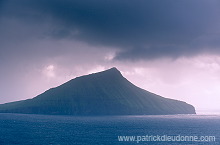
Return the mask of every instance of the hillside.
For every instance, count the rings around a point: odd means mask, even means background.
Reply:
[[[55,88],[50,89],[43,93],[31,99],[9,103],[3,104],[0,105],[0,112],[9,113],[41,114],[73,115],[117,115],[144,115],[179,114],[195,114],[195,108],[191,105],[181,101],[165,98],[152,93],[142,89],[134,85],[125,78],[122,75],[116,68],[112,68],[105,71],[84,76],[78,77],[67,82]]]

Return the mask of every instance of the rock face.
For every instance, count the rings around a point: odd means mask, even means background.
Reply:
[[[0,112],[5,113],[14,113],[37,114],[46,114],[69,115],[90,115],[88,116],[95,115],[155,115],[178,114],[195,114],[195,109],[193,106],[181,101],[165,98],[152,93],[142,89],[134,85],[121,75],[121,73],[115,68],[111,68],[111,69],[101,72],[84,76],[78,77],[67,82],[55,88],[50,89],[43,93],[31,99],[9,103],[3,104],[0,105]]]

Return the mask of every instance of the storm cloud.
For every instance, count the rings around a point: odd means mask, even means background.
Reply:
[[[193,56],[202,53],[219,53],[220,47],[220,26],[220,2],[216,0],[206,1],[208,0],[187,0],[183,1],[179,0],[135,0],[119,1],[113,0],[109,1],[95,0],[92,1],[88,0],[81,1],[77,0],[36,0],[6,1],[2,0],[0,6],[6,8],[1,11],[1,19],[7,17],[14,18],[20,21],[24,21],[26,25],[32,29],[40,31],[32,32],[39,34],[39,38],[49,38],[57,40],[66,39],[82,41],[91,45],[98,46],[114,47],[118,50],[114,59],[121,60],[128,59],[132,60],[145,59],[153,59],[163,57],[169,57],[174,58],[182,56]]]

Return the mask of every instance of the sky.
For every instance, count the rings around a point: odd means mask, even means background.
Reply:
[[[0,103],[3,103],[32,98],[45,91],[50,88],[58,86],[65,82],[78,76],[101,71],[113,67],[117,67],[126,78],[134,84],[144,89],[165,97],[184,101],[193,105],[198,110],[220,110],[220,14],[220,0],[128,0],[124,1],[114,0],[33,0],[0,0]]]

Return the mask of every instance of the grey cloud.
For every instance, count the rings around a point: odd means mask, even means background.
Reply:
[[[82,1],[78,0],[33,0],[31,1],[25,0],[19,1],[9,1],[7,6],[12,8],[6,11],[2,14],[12,17],[20,18],[29,24],[38,22],[40,27],[42,23],[49,23],[50,25],[49,29],[41,28],[46,32],[41,35],[45,35],[54,39],[77,39],[93,45],[113,46],[119,48],[120,52],[116,55],[116,59],[149,59],[161,57],[177,57],[183,55],[191,55],[198,54],[204,51],[204,41],[206,41],[206,47],[210,47],[205,51],[213,50],[217,53],[219,45],[217,42],[213,44],[210,36],[209,35],[213,33],[220,32],[220,15],[219,17],[220,2],[216,0],[209,1],[205,0],[184,0],[186,1],[178,0],[137,0],[118,1],[114,0],[109,1],[97,0],[86,0]]]

